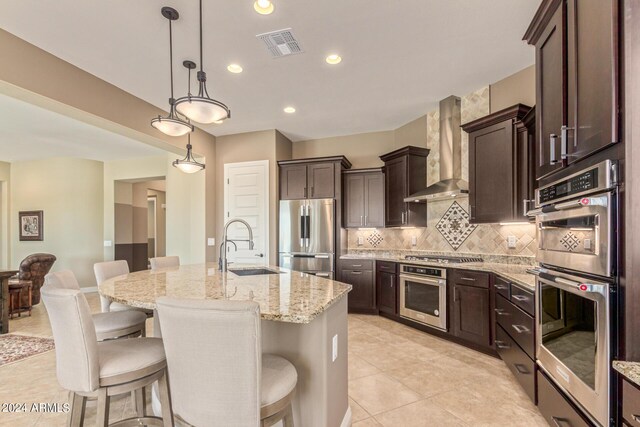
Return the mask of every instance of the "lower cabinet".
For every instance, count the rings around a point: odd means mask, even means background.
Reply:
[[[369,260],[339,260],[339,280],[345,283],[351,284],[353,288],[348,295],[348,308],[350,312],[373,313],[377,312],[376,305],[376,298],[374,274],[373,265],[375,261]]]
[[[538,394],[538,408],[542,415],[550,426],[575,427],[590,427],[591,425],[551,382],[539,369],[537,372]]]
[[[398,292],[396,262],[377,261],[376,264],[376,279],[377,305],[378,311],[393,315],[398,315]]]
[[[457,337],[474,344],[488,348],[492,348],[490,285],[490,277],[488,273],[463,270],[449,270],[449,276],[448,285],[450,289],[450,333]]]
[[[622,416],[625,423],[630,426],[636,427],[640,426],[640,389],[626,380],[622,380]]]
[[[529,397],[535,403],[536,401],[536,364],[519,346],[503,328],[501,325],[496,325],[496,332],[495,345],[500,356],[514,375]]]

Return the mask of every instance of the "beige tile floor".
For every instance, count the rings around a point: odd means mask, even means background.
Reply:
[[[383,426],[387,427],[506,426],[543,426],[547,425],[501,361],[378,316],[349,315],[349,394],[353,417],[354,427]],[[67,393],[58,385],[55,374],[55,352],[51,351],[19,362],[0,367],[0,402],[27,403],[63,403],[67,401]],[[67,415],[59,413],[0,413],[0,426],[63,426]],[[11,321],[10,325],[12,332],[38,336],[52,336],[44,305],[40,304],[35,309],[32,316]],[[110,417],[113,421],[134,415],[131,399],[126,396],[112,402]],[[99,299],[97,294],[86,294],[92,310],[99,311]],[[86,425],[94,425],[95,407],[89,404]],[[147,326],[149,331],[153,323],[149,320]]]

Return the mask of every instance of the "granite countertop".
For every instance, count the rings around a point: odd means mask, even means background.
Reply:
[[[640,387],[640,362],[613,361],[613,368],[621,374],[630,381]]]
[[[99,286],[99,294],[112,301],[139,308],[154,309],[156,298],[163,296],[196,299],[225,299],[245,301],[250,300],[260,303],[261,319],[292,323],[309,323],[317,316],[343,297],[352,289],[351,285],[273,266],[267,268],[281,273],[249,276],[240,276],[230,271],[226,273],[220,272],[214,263],[194,265],[185,265],[153,271],[147,270],[120,276],[107,280]],[[251,268],[246,265],[239,265],[234,268]]]
[[[347,254],[340,257],[340,259],[366,259],[410,263],[410,264],[463,269],[469,270],[484,271],[494,273],[502,277],[518,286],[530,291],[535,291],[535,276],[525,271],[534,267],[532,264],[493,262],[483,262],[453,263],[445,264],[423,261],[409,261],[404,258],[408,254],[397,254],[377,253],[365,253]],[[508,259],[508,257],[503,257],[503,259]]]

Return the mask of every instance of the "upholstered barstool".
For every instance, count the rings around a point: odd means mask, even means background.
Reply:
[[[173,398],[173,408],[178,418],[193,426],[271,426],[282,419],[285,427],[293,427],[292,401],[297,381],[297,371],[290,362],[279,356],[261,353],[260,309],[258,303],[247,301],[212,300],[188,300],[163,297],[157,299],[157,307],[166,353]]]
[[[150,262],[151,270],[155,270],[163,268],[177,267],[180,266],[180,260],[178,256],[167,256],[165,257],[160,257],[150,258]]]
[[[139,336],[145,336],[145,325],[147,317],[146,314],[136,310],[125,310],[99,313],[92,315],[98,341],[102,341],[110,339]],[[80,288],[76,278],[72,271],[68,270],[58,272],[50,273],[45,276],[45,283],[53,287],[64,289],[72,289],[79,290]]]
[[[126,260],[117,260],[115,261],[111,261],[96,263],[94,265],[94,272],[98,286],[108,279],[127,274],[130,272],[128,264]],[[101,295],[100,297],[101,305],[101,311],[104,312],[130,310],[139,311],[145,313],[149,317],[153,315],[152,310],[134,309],[129,306],[115,302],[112,302]]]
[[[109,425],[109,412],[110,400],[112,396],[135,391],[142,402],[146,388],[158,380],[160,397],[162,405],[162,418],[147,416],[144,404],[137,407],[137,417],[117,422],[117,426],[132,425],[152,425],[173,426],[173,417],[167,376],[166,361],[162,340],[158,338],[143,338],[98,342],[92,318],[87,301],[80,290],[59,288],[47,283],[41,290],[52,328],[55,342],[57,374],[60,385],[71,392],[71,410],[69,414],[69,426],[83,426],[87,398],[98,398],[97,417],[99,427]]]

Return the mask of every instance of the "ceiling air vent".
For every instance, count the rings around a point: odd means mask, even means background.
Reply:
[[[261,34],[255,36],[264,42],[271,55],[275,58],[285,56],[302,53],[303,51],[299,43],[295,38],[290,28]]]

